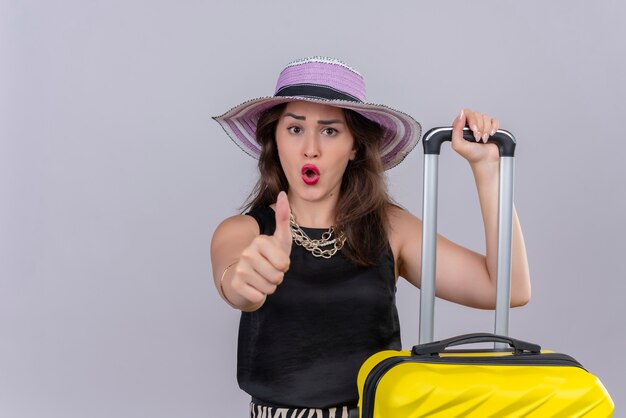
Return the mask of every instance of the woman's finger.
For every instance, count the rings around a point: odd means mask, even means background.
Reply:
[[[286,192],[282,191],[278,195],[275,207],[275,215],[276,227],[273,236],[286,254],[289,255],[291,251],[292,243],[292,237],[290,227],[290,207]]]
[[[466,109],[467,115],[467,121],[470,128],[473,132],[475,140],[479,142],[481,135],[483,122],[482,117],[479,113]]]
[[[274,268],[283,272],[288,270],[290,263],[289,253],[285,253],[284,246],[273,237],[264,235],[260,235],[255,240],[255,249],[263,259],[267,260]]]
[[[253,279],[256,274],[246,262],[240,262],[233,268],[234,272],[230,281],[230,286],[235,293],[241,296],[245,299],[255,304],[261,302],[265,297],[266,293],[258,289],[249,283],[254,281]]]
[[[493,118],[492,121],[492,128],[491,135],[494,135],[497,131],[499,128],[499,120],[495,118]]]
[[[245,262],[238,266],[232,280],[231,286],[237,290],[244,297],[253,293],[246,286],[252,287],[253,288],[264,295],[271,294],[276,290],[277,284],[272,283],[266,276],[272,277],[272,280],[276,280],[277,275],[272,273],[272,269],[267,261],[256,259],[251,263]],[[266,273],[270,270],[270,274]]]
[[[452,137],[453,141],[456,138],[461,137],[462,139],[463,133],[463,129],[466,123],[466,118],[465,111],[463,108],[453,121],[452,124]]]
[[[481,130],[482,136],[481,138],[484,143],[486,143],[491,133],[492,128],[491,125],[491,120],[492,118],[488,115],[484,114],[486,115],[482,115],[483,125],[483,129]]]
[[[262,276],[257,273],[257,274],[251,276],[249,281],[246,283],[251,286],[260,292],[266,295],[270,295],[274,293],[277,289],[277,285],[269,282],[266,278]]]
[[[463,146],[465,141],[463,138],[463,129],[466,124],[466,118],[465,109],[462,109],[458,116],[454,120],[452,123],[452,148],[456,150]]]
[[[276,286],[283,282],[284,272],[276,268],[271,262],[266,259],[259,259],[254,261],[254,262],[251,266],[255,273],[261,277],[270,284]]]
[[[260,303],[266,298],[267,294],[246,283],[241,285],[240,289],[237,290],[240,295],[247,300],[255,304]]]

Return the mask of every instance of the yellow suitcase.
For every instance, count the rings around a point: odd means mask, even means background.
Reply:
[[[452,417],[487,418],[527,417],[532,418],[573,418],[577,417],[604,418],[612,416],[614,405],[608,393],[598,378],[584,369],[576,360],[565,354],[541,352],[539,346],[510,338],[489,334],[469,334],[433,343],[414,346],[413,351],[383,351],[372,356],[362,365],[358,377],[360,418],[416,418],[421,417],[444,418]],[[513,347],[513,351],[477,350],[443,350],[447,347],[473,342],[507,342]]]
[[[585,370],[576,360],[565,354],[542,352],[538,345],[508,337],[510,293],[511,233],[515,139],[509,131],[499,130],[489,141],[498,144],[500,151],[500,179],[497,289],[495,334],[469,334],[440,341],[433,342],[435,272],[438,157],[443,142],[451,140],[451,127],[430,129],[424,136],[423,143],[425,153],[424,166],[422,260],[419,344],[410,351],[385,351],[374,354],[361,366],[358,376],[359,414],[360,418],[415,418],[420,417],[443,418],[455,417],[478,418],[513,418],[518,417],[539,418],[612,417],[614,402],[598,378]],[[470,350],[446,350],[452,346],[486,342],[494,343],[494,349]],[[473,140],[471,131],[465,127],[464,139]]]

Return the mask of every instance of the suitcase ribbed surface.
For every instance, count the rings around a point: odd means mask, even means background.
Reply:
[[[613,404],[606,390],[598,379],[578,365],[558,361],[560,354],[549,354],[548,362],[554,361],[555,365],[544,365],[523,361],[519,365],[505,364],[515,362],[517,356],[508,356],[509,360],[499,355],[495,363],[490,365],[490,357],[471,357],[461,358],[457,356],[438,358],[432,363],[411,356],[406,352],[378,353],[365,363],[359,375],[360,406],[362,418],[406,418],[429,417],[435,418],[452,417],[482,418],[523,417],[535,418],[558,417],[566,418],[583,417],[612,417]],[[374,383],[366,381],[369,374],[378,374]]]

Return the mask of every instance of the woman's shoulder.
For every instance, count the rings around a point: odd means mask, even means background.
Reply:
[[[401,233],[407,231],[403,228],[414,226],[419,226],[421,229],[421,220],[415,216],[407,210],[399,206],[395,205],[391,205],[387,212],[387,216],[390,229],[390,233]]]
[[[254,218],[245,214],[239,214],[237,215],[231,216],[225,219],[218,225],[216,229],[215,234],[232,234],[238,232],[251,234],[252,233],[259,235],[259,227],[257,223]]]
[[[407,246],[410,246],[421,240],[422,223],[420,219],[415,216],[407,210],[401,207],[393,205],[388,211],[388,238],[395,254],[400,255],[402,251],[401,250]]]
[[[253,208],[248,212],[246,214],[249,218],[253,218],[256,222],[258,226],[260,234],[270,235],[274,233],[276,223],[275,222],[276,216],[274,208],[275,204],[269,206],[268,205],[264,205]]]

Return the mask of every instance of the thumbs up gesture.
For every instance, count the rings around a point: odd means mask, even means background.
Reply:
[[[252,241],[242,252],[229,285],[238,296],[248,302],[243,310],[252,311],[260,308],[264,303],[268,295],[273,294],[282,282],[285,272],[289,269],[292,238],[290,226],[290,208],[286,193],[280,192],[275,206],[276,228],[273,235],[258,235]]]
[[[275,208],[275,214],[276,228],[273,237],[277,244],[286,254],[288,258],[290,256],[292,244],[292,237],[290,225],[290,208],[286,193],[281,191],[278,196]]]

